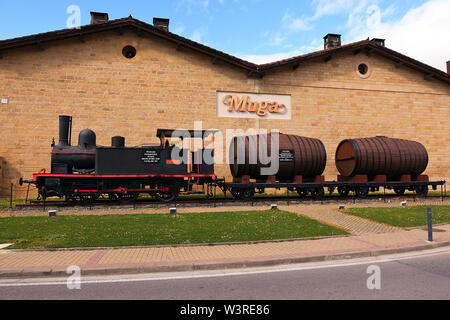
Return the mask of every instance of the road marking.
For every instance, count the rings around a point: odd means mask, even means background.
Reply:
[[[215,270],[211,271],[184,272],[149,275],[150,274],[140,275],[134,275],[106,276],[101,278],[92,276],[88,276],[82,277],[81,285],[90,284],[120,283],[133,282],[197,279],[206,278],[251,275],[269,273],[298,271],[352,266],[377,263],[377,264],[390,262],[418,258],[422,258],[442,254],[450,254],[450,248],[442,248],[424,251],[384,256],[355,259],[350,261],[346,260],[340,260],[332,261],[275,266],[273,267],[224,270],[219,271]],[[24,279],[20,280],[14,279],[9,280],[5,279],[0,281],[0,287],[46,286],[57,286],[62,285],[66,286],[67,282],[66,278],[54,278],[54,281],[30,279]]]

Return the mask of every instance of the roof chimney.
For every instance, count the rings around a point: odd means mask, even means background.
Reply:
[[[375,43],[380,46],[385,47],[385,39],[375,38],[374,37],[371,41]]]
[[[450,61],[447,61],[446,65],[447,63],[447,74],[450,75]]]
[[[154,27],[161,29],[168,32],[169,30],[169,24],[170,20],[168,19],[160,18],[156,18],[156,16],[153,20],[153,23]]]
[[[109,21],[109,18],[108,13],[92,12],[90,12],[91,16],[91,25],[93,24],[97,24],[104,23]]]
[[[341,35],[337,34],[328,34],[323,38],[324,40],[324,50],[329,49],[342,46],[341,45]]]

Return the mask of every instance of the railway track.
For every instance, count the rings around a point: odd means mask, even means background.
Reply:
[[[438,201],[444,201],[450,197],[446,195],[435,195],[424,197],[420,197],[413,193],[400,196],[395,194],[377,195],[370,195],[364,198],[360,198],[356,196],[325,196],[321,199],[315,199],[311,197],[302,198],[297,196],[266,196],[256,197],[252,200],[236,200],[232,198],[210,198],[186,199],[180,198],[175,201],[166,203],[153,199],[139,199],[133,202],[114,202],[98,200],[94,202],[86,203],[77,203],[62,201],[33,201],[24,205],[16,205],[15,210],[44,210],[54,208],[75,208],[94,209],[117,208],[170,208],[175,207],[179,208],[184,207],[215,207],[238,206],[254,206],[268,204],[286,205],[305,204],[331,204],[360,203],[401,202],[405,200],[423,201],[432,199]]]

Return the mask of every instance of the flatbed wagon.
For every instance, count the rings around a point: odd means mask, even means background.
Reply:
[[[325,194],[326,190],[331,194],[336,191],[342,196],[347,196],[350,192],[354,192],[357,197],[364,198],[371,192],[379,192],[382,188],[384,193],[388,190],[394,190],[395,193],[401,195],[408,191],[414,192],[419,196],[426,197],[430,188],[437,191],[439,186],[442,195],[446,194],[445,181],[414,181],[404,182],[398,181],[372,182],[339,182],[335,181],[327,182],[309,182],[305,183],[279,182],[270,183],[266,182],[226,182],[223,180],[219,180],[215,183],[225,192],[230,192],[235,199],[247,200],[251,200],[256,193],[263,194],[268,189],[294,191],[298,193],[300,197],[304,197],[311,196],[316,199],[322,198]]]

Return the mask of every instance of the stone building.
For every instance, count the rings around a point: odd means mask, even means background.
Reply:
[[[81,129],[90,128],[96,132],[98,145],[110,145],[112,136],[125,136],[128,146],[157,144],[156,128],[194,128],[194,121],[203,121],[203,129],[215,128],[225,133],[227,129],[247,128],[278,129],[283,133],[319,138],[325,145],[328,156],[325,174],[327,180],[335,180],[337,173],[334,162],[335,150],[340,141],[347,138],[382,136],[415,140],[426,146],[430,159],[426,173],[433,179],[450,179],[450,75],[386,47],[383,39],[364,40],[342,45],[340,35],[328,34],[324,39],[324,50],[263,65],[253,64],[171,33],[168,19],[155,19],[153,25],[129,17],[108,22],[107,15],[92,14],[92,24],[76,29],[69,29],[0,41],[0,177],[0,196],[7,196],[12,182],[17,196],[24,195],[26,188],[16,184],[20,177],[28,178],[43,168],[49,169],[52,138],[58,139],[58,115],[73,115],[73,142]],[[248,95],[248,99],[288,100],[284,104],[265,112],[240,111],[238,104]],[[223,111],[223,94],[236,94],[236,106]],[[231,178],[227,164],[216,165],[217,176]]]

